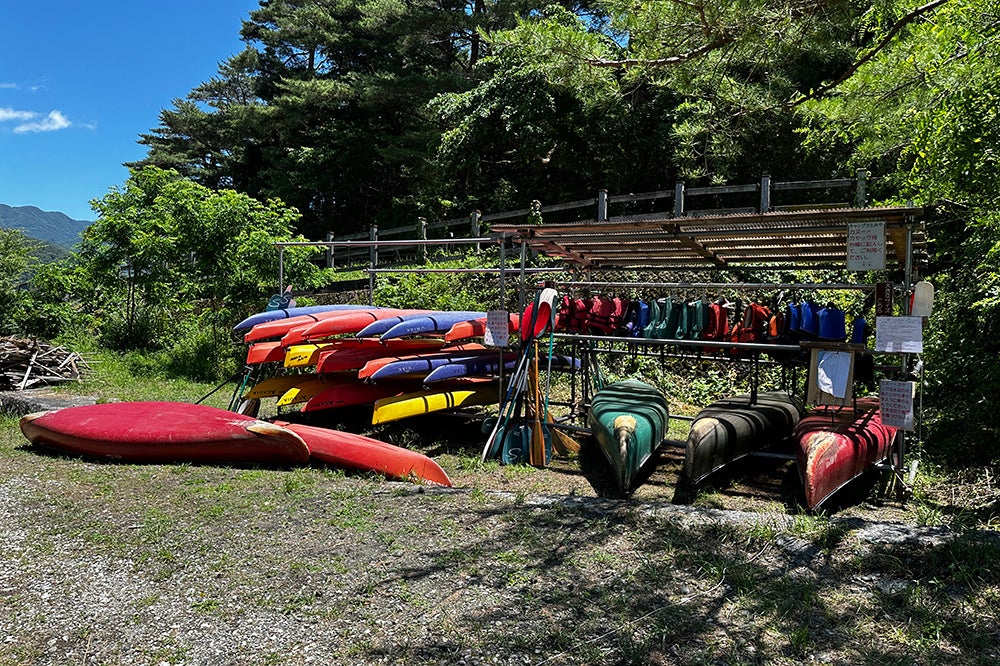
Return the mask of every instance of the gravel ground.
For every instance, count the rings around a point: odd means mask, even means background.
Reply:
[[[701,498],[695,507],[670,502],[670,454],[643,490],[630,500],[602,499],[584,470],[586,456],[542,470],[471,466],[468,452],[445,448],[434,452],[458,487],[445,489],[352,476],[324,468],[270,469],[180,465],[111,465],[54,456],[27,446],[10,419],[0,443],[0,664],[552,664],[995,663],[1000,657],[995,608],[1000,596],[1000,544],[994,532],[916,526],[914,507],[892,501],[860,503],[829,518],[802,515],[780,491],[790,472],[778,464]],[[402,430],[384,434],[404,442],[420,434]]]

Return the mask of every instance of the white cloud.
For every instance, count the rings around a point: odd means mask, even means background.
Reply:
[[[16,133],[23,133],[34,132],[32,133],[55,131],[70,127],[72,123],[57,110],[53,110],[44,118],[36,120],[31,120],[16,126],[13,131]]]
[[[15,120],[23,121],[26,120],[30,120],[36,117],[35,112],[17,110],[7,107],[0,107],[0,122]]]
[[[10,89],[17,90],[19,86],[15,83],[5,82],[0,82],[0,89]]]

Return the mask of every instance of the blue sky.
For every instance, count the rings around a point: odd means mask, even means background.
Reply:
[[[121,164],[145,157],[145,147],[136,142],[140,135],[157,126],[159,112],[217,73],[217,64],[245,47],[239,39],[240,24],[259,3],[255,0],[98,0],[89,3],[78,0],[33,1],[3,0],[0,18],[0,203],[12,206],[36,206],[44,210],[62,212],[75,219],[94,220],[88,201],[103,197],[111,187],[125,183],[129,173]]]

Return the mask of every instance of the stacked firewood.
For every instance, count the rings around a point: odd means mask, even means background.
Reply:
[[[0,337],[0,391],[18,390],[80,379],[81,372],[87,369],[87,364],[81,355],[59,346],[55,346],[34,340],[11,337]]]

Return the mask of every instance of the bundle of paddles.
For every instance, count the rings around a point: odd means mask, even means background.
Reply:
[[[604,295],[565,296],[561,299],[556,322],[556,331],[583,334],[670,340],[697,340],[739,343],[762,343],[792,345],[808,340],[845,341],[848,336],[845,312],[831,302],[822,305],[814,300],[786,301],[781,297],[775,298],[770,306],[757,302],[722,296],[713,300],[706,296],[691,298],[672,296],[638,299]],[[851,342],[863,343],[867,336],[867,321],[858,316],[852,321]],[[724,350],[731,355],[742,355],[741,349],[729,347]],[[719,349],[707,347],[706,351],[713,352]]]

